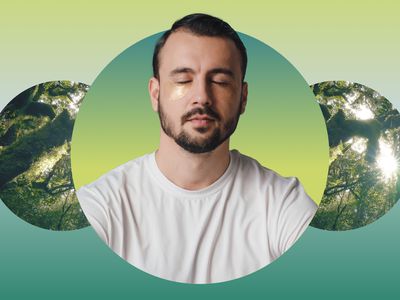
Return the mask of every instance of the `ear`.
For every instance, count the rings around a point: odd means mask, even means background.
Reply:
[[[243,114],[245,111],[246,106],[247,104],[248,88],[248,84],[247,82],[243,82],[242,88],[241,99],[241,112],[239,113]]]
[[[160,89],[158,88],[160,87],[158,78],[153,77],[149,79],[148,89],[149,93],[152,107],[153,111],[157,112],[158,110],[158,102]]]

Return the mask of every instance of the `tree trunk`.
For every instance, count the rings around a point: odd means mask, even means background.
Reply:
[[[66,140],[70,141],[73,127],[73,121],[70,117],[68,111],[65,110],[60,114],[50,123],[38,130],[21,138],[7,148],[1,153],[0,160],[0,188],[5,184],[20,174],[28,170],[32,163],[43,153],[54,147],[62,145]]]

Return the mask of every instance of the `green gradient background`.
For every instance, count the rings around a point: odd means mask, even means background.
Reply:
[[[399,17],[400,3],[393,1],[280,1],[265,3],[250,0],[232,6],[230,1],[165,1],[156,12],[157,3],[151,2],[138,3],[113,1],[109,5],[72,0],[58,5],[53,1],[37,1],[28,3],[24,1],[2,2],[0,13],[0,101],[2,107],[24,89],[41,82],[60,79],[71,79],[91,84],[99,72],[120,52],[144,37],[166,29],[172,21],[187,13],[198,11],[214,14],[230,22],[233,27],[263,41],[284,55],[302,74],[310,84],[328,80],[347,80],[364,84],[379,92],[399,108],[400,104],[400,91],[398,87],[400,68],[400,21]],[[277,261],[261,271],[242,279],[222,284],[199,286],[171,283],[139,272],[119,258],[89,228],[73,232],[51,232],[31,226],[16,217],[0,201],[0,293],[2,299],[69,299],[73,298],[120,299],[130,298],[217,299],[225,298],[238,299],[305,299],[398,299],[398,280],[400,276],[400,233],[400,209],[398,204],[389,213],[369,226],[348,232],[327,232],[312,228],[308,229],[299,242]]]
[[[304,79],[292,65],[275,51],[263,43],[245,35],[240,35],[246,46],[249,59],[245,80],[249,83],[249,93],[246,112],[241,116],[238,127],[231,140],[231,148],[257,159],[261,164],[270,168],[285,176],[297,176],[310,196],[319,204],[325,187],[329,160],[328,140],[325,123],[313,93]],[[154,46],[160,33],[143,40],[130,47],[116,58],[101,72],[92,85],[81,106],[75,124],[72,142],[71,158],[74,182],[76,189],[95,180],[108,171],[128,161],[153,151],[158,148],[160,126],[157,114],[152,110],[147,89],[149,79],[152,73],[151,63]]]

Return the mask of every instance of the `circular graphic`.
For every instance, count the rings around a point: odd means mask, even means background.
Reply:
[[[246,46],[249,60],[245,79],[249,85],[249,93],[247,107],[231,140],[231,148],[257,159],[262,165],[272,169],[284,176],[297,176],[314,202],[319,203],[325,187],[329,156],[327,136],[323,117],[313,95],[301,74],[281,55],[265,44],[247,35],[239,34]],[[152,111],[147,86],[152,73],[151,63],[154,44],[161,34],[155,34],[133,45],[119,55],[101,72],[92,85],[79,112],[73,133],[72,164],[74,183],[76,188],[94,181],[102,175],[127,161],[153,151],[158,147],[160,126],[157,114]]]
[[[327,185],[319,208],[311,224],[317,228],[336,231],[355,229],[371,223],[378,219],[391,209],[400,197],[399,163],[400,155],[400,115],[397,109],[394,109],[391,103],[377,92],[363,85],[346,81],[329,81],[316,84],[312,86],[326,121],[330,147],[330,164]]]
[[[237,149],[284,176],[297,176],[313,199],[318,202],[326,183],[328,152],[326,131],[321,113],[313,95],[304,79],[292,65],[274,50],[254,38],[241,34],[241,38],[246,46],[249,60],[245,81],[249,83],[249,95],[245,113],[240,118],[238,127],[231,139],[231,149]],[[160,34],[156,34],[140,41],[123,52],[108,65],[95,80],[80,111],[76,124],[73,137],[72,158],[73,175],[76,188],[88,184],[116,167],[157,149],[160,137],[160,123],[157,114],[153,112],[148,91],[149,80],[152,76],[151,65],[153,48]],[[123,257],[128,249],[116,250],[119,246],[110,241],[107,232],[110,228],[102,223],[103,217],[110,220],[111,216],[107,213],[92,219],[92,224],[101,237],[112,249]],[[249,274],[266,265],[265,261],[254,268],[251,264],[242,276]],[[203,282],[217,282],[241,277],[237,276],[228,279]],[[294,233],[290,245],[296,240],[298,235]],[[273,255],[267,261],[272,262],[277,257]],[[77,196],[81,197],[85,191],[79,192]],[[95,206],[104,206],[98,202]],[[178,240],[170,242],[180,244]],[[145,270],[141,265],[134,265]],[[102,191],[98,196],[103,197]]]
[[[80,104],[89,87],[85,84],[68,81],[54,81],[40,84],[32,87],[19,94],[4,108],[0,115],[0,197],[9,209],[22,219],[39,227],[52,230],[72,230],[81,228],[89,225],[78,203],[73,185],[70,162],[70,142],[74,120]]]

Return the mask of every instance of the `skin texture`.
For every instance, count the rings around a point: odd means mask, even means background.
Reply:
[[[247,101],[247,83],[242,82],[242,75],[240,63],[240,54],[233,42],[227,39],[216,37],[198,36],[184,30],[178,30],[170,35],[159,54],[160,67],[159,72],[159,79],[152,77],[149,81],[149,91],[153,110],[159,114],[161,126],[159,148],[156,153],[157,164],[162,173],[171,181],[181,188],[195,190],[209,186],[221,176],[229,165],[229,137],[235,129],[240,115],[244,112]],[[182,146],[181,142],[189,144],[188,148]]]
[[[175,86],[172,92],[171,93],[171,101],[177,101],[182,99],[185,95],[188,90],[188,86],[182,85],[180,86]]]

